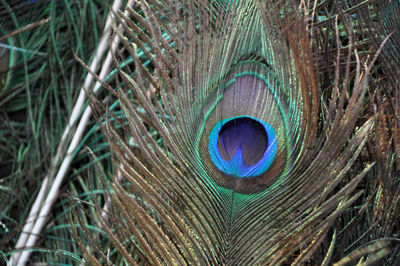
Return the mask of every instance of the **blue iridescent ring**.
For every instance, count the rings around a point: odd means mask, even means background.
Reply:
[[[274,128],[269,124],[259,119],[249,116],[238,116],[222,120],[216,124],[210,132],[208,148],[211,159],[215,166],[221,171],[229,175],[241,178],[247,178],[257,176],[266,172],[273,162],[277,152],[277,136]]]

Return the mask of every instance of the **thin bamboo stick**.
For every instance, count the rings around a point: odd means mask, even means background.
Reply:
[[[44,179],[40,191],[31,209],[24,227],[15,247],[17,249],[29,248],[34,246],[47,220],[47,218],[53,204],[58,196],[58,191],[64,178],[67,173],[72,160],[73,153],[79,144],[88,122],[92,114],[90,107],[86,107],[74,133],[74,126],[79,120],[86,98],[85,90],[91,87],[94,77],[88,73],[70,117],[69,122],[64,132],[57,150],[57,154],[53,159],[51,165],[56,167],[64,154],[65,148],[68,144],[68,136],[73,136],[55,179],[51,179],[51,171]],[[109,41],[111,30],[112,13],[110,12],[107,18],[102,37],[95,55],[89,69],[93,72],[97,70],[99,65],[103,65],[99,76],[103,80],[109,72],[112,62],[110,50],[103,64],[100,64],[100,60],[108,49]],[[10,259],[10,264],[24,266],[29,258],[31,251],[26,250],[21,252],[15,252]],[[120,9],[123,0],[115,0],[111,9],[115,12]],[[94,89],[95,93],[101,86],[97,81]],[[46,190],[48,191],[45,201]]]

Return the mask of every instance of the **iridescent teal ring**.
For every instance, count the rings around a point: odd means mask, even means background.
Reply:
[[[274,128],[269,124],[259,119],[249,116],[239,116],[225,119],[217,123],[210,132],[208,148],[211,159],[215,166],[221,171],[229,175],[241,178],[247,178],[260,175],[267,171],[273,162],[277,152],[277,136]]]

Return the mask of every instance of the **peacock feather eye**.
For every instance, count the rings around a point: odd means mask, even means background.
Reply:
[[[215,125],[209,136],[209,143],[208,148],[211,159],[215,166],[221,171],[227,174],[240,178],[246,178],[256,176],[265,172],[271,165],[275,157],[277,150],[277,137],[274,128],[266,122],[250,116],[242,116],[225,119]]]
[[[296,104],[289,108],[287,94],[289,90],[281,84],[279,79],[267,64],[260,61],[248,59],[239,62],[229,70],[227,74],[216,87],[214,93],[203,107],[203,123],[199,123],[198,154],[209,180],[221,187],[231,189],[240,194],[256,194],[280,183],[284,178],[291,161],[291,147],[295,133],[293,128],[298,127],[297,121],[300,114]]]

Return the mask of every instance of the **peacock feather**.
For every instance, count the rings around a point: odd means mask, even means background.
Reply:
[[[26,136],[34,136],[28,147],[14,156],[24,180],[45,173],[40,190],[29,188],[36,194],[55,194],[63,179],[61,199],[46,199],[37,213],[33,211],[36,200],[29,214],[25,210],[18,219],[10,209],[23,205],[27,196],[15,199],[9,191],[0,202],[11,200],[8,209],[0,214],[0,228],[14,228],[0,239],[0,245],[7,243],[0,255],[12,264],[25,265],[27,261],[70,264],[119,265],[368,265],[381,261],[389,265],[399,265],[400,165],[400,98],[399,83],[400,37],[398,28],[400,13],[400,1],[348,0],[344,1],[250,0],[159,0],[125,1],[118,12],[119,1],[111,1],[112,29],[107,56],[98,52],[107,39],[98,37],[98,29],[111,22],[102,15],[106,5],[104,1],[0,0],[6,11],[0,11],[1,42],[0,57],[0,101],[0,108],[7,109],[13,125],[13,108],[21,97],[27,98],[26,113],[28,118]],[[83,136],[75,130],[74,114],[83,114],[77,128],[81,129],[92,111],[95,117]],[[21,181],[5,183],[12,189],[5,190],[0,176],[0,190],[29,193],[17,190]],[[11,130],[0,138],[0,149],[8,136],[14,137]],[[113,60],[115,70],[108,69],[107,62]],[[64,181],[60,172],[69,168]],[[59,145],[50,145],[47,136],[51,136],[51,143],[60,141]],[[71,107],[75,101],[83,106]],[[74,89],[83,86],[80,94]]]
[[[299,6],[293,1],[162,1],[141,1],[139,10],[127,9],[128,15],[121,12],[115,15],[119,28],[115,25],[115,33],[121,38],[123,45],[114,57],[121,79],[117,89],[108,88],[118,99],[126,118],[125,122],[114,118],[105,106],[95,100],[91,103],[98,112],[98,119],[106,122],[103,128],[108,140],[116,170],[121,177],[112,180],[110,195],[105,194],[112,202],[109,218],[101,221],[111,241],[128,263],[154,264],[268,265],[307,263],[312,258],[313,264],[327,263],[332,254],[329,249],[319,256],[313,257],[329,235],[334,246],[337,232],[331,228],[343,212],[359,199],[363,192],[356,188],[374,164],[366,164],[349,179],[346,175],[359,155],[375,122],[372,115],[356,126],[358,114],[362,111],[369,75],[378,54],[361,62],[353,38],[358,33],[353,31],[345,15],[341,18],[348,43],[347,48],[342,50],[337,18],[329,19],[337,24],[323,33],[307,19],[315,19],[316,6]],[[321,84],[323,71],[318,68],[324,53],[331,51],[320,45],[321,37],[337,36],[335,56],[324,64],[335,73],[329,88]],[[383,241],[373,246],[377,254],[389,245]],[[350,261],[365,254],[366,248],[352,257],[346,257]],[[87,252],[88,259],[93,263],[100,262]],[[133,64],[124,66],[125,58],[132,58]]]

